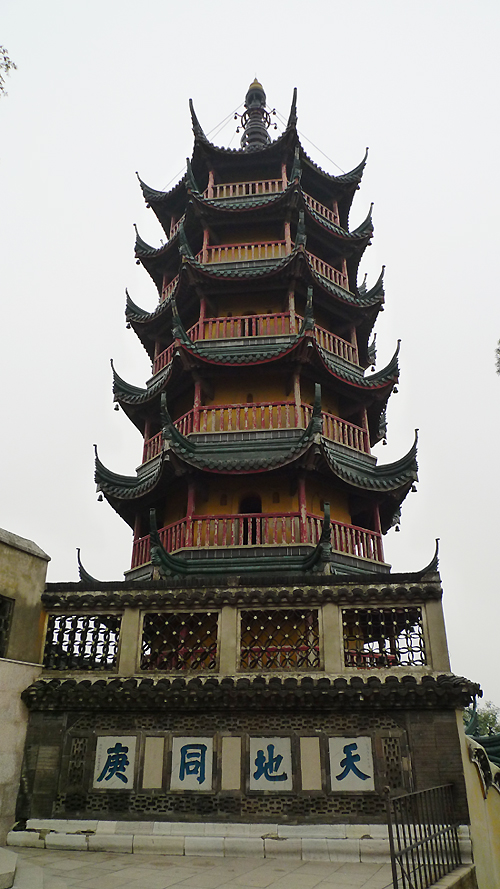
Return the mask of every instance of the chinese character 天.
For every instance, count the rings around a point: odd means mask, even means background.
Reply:
[[[268,781],[274,782],[277,781],[287,781],[288,775],[286,771],[279,771],[283,760],[283,756],[279,754],[275,754],[275,748],[273,743],[267,745],[267,759],[263,749],[258,749],[255,761],[256,769],[253,776],[256,781],[263,776]]]
[[[342,773],[336,776],[337,781],[343,781],[351,771],[359,778],[364,781],[369,779],[370,776],[361,771],[356,764],[361,760],[361,756],[355,752],[358,746],[357,743],[351,743],[344,746],[343,751],[345,755],[339,764],[343,769]]]
[[[329,742],[330,771],[331,789],[344,792],[356,792],[361,790],[365,792],[375,791],[374,768],[371,737],[366,736],[356,737],[330,737]]]
[[[124,783],[128,783],[128,779],[125,773],[127,768],[131,764],[127,756],[129,748],[118,742],[115,745],[107,749],[107,760],[96,782],[109,781],[115,776]]]
[[[204,784],[206,775],[206,764],[207,744],[198,743],[196,744],[185,744],[180,749],[179,781],[184,781],[185,777],[195,775],[199,784]]]

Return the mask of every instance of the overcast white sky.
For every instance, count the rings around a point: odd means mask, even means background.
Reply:
[[[141,455],[140,435],[121,412],[113,412],[109,357],[126,380],[142,386],[151,372],[145,351],[124,322],[125,286],[139,305],[153,309],[157,293],[148,275],[133,262],[134,221],[147,242],[158,245],[163,232],[143,201],[134,171],[158,190],[179,179],[193,146],[187,100],[191,97],[206,133],[242,104],[249,83],[258,75],[270,103],[286,118],[294,85],[298,87],[299,126],[307,152],[330,173],[353,168],[370,146],[369,163],[351,215],[351,226],[358,225],[374,200],[375,237],[362,265],[372,283],[386,263],[386,308],[377,325],[378,367],[384,367],[401,337],[401,383],[389,407],[389,446],[377,448],[382,463],[400,458],[410,447],[415,426],[420,429],[418,494],[410,494],[403,508],[401,533],[385,537],[386,557],[396,571],[417,571],[431,559],[435,537],[440,537],[445,612],[453,670],[481,683],[486,697],[500,705],[498,650],[500,569],[499,472],[500,380],[495,373],[494,351],[500,332],[498,285],[499,200],[498,121],[500,6],[496,0],[352,0],[242,2],[238,0],[196,0],[184,5],[166,0],[0,0],[0,40],[19,67],[8,80],[8,97],[0,100],[0,228],[2,315],[0,331],[1,467],[0,526],[36,541],[50,555],[49,580],[77,580],[75,548],[80,545],[85,568],[100,579],[121,579],[130,562],[131,531],[105,502],[98,504],[93,481],[93,441],[107,466],[132,475]],[[234,120],[214,140],[235,147]]]

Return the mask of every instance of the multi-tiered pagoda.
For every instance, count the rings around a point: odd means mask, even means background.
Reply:
[[[367,158],[350,173],[334,177],[322,171],[306,155],[297,135],[295,95],[285,133],[271,143],[264,91],[256,80],[246,95],[240,151],[217,148],[205,137],[191,105],[195,144],[184,178],[168,193],[155,191],[141,182],[144,197],[159,220],[168,242],[158,249],[149,246],[137,235],[136,256],[158,288],[159,304],[153,313],[142,310],[128,298],[125,316],[152,360],[152,376],[143,390],[129,384],[114,371],[114,398],[144,436],[142,463],[135,477],[112,474],[97,458],[96,481],[104,496],[135,532],[130,578],[152,577],[152,563],[164,577],[221,573],[309,571],[346,574],[387,573],[381,537],[399,518],[400,504],[416,479],[416,443],[399,462],[379,466],[370,448],[385,435],[385,408],[398,378],[397,349],[388,366],[377,372],[364,373],[376,358],[371,332],[384,300],[382,274],[371,290],[358,283],[358,265],[373,233],[371,211],[360,226],[349,232],[349,210]]]
[[[106,847],[102,838],[122,821],[147,821],[154,836],[130,826],[126,849],[193,852],[194,834],[204,834],[196,849],[219,854],[282,854],[287,838],[302,857],[361,855],[360,837],[384,837],[385,787],[397,793],[454,782],[457,817],[468,819],[455,711],[468,704],[478,687],[450,673],[436,559],[416,574],[393,574],[383,556],[382,535],[399,520],[400,505],[416,479],[415,443],[400,462],[379,466],[370,448],[385,435],[385,407],[398,379],[397,352],[387,367],[375,373],[372,328],[383,303],[382,275],[370,290],[358,282],[358,265],[372,235],[372,217],[350,232],[348,214],[366,162],[341,177],[326,174],[307,157],[297,136],[295,96],[285,132],[271,142],[264,90],[256,80],[247,92],[240,150],[221,149],[208,142],[192,109],[195,145],[183,179],[167,194],[140,184],[166,235],[168,243],[155,249],[137,237],[136,256],[159,289],[157,310],[146,313],[128,298],[126,316],[152,360],[152,377],[142,389],[114,374],[114,399],[145,437],[141,465],[133,477],[116,476],[97,459],[96,478],[101,493],[134,531],[132,565],[121,582],[98,582],[82,568],[79,583],[48,583],[43,598],[46,623],[43,675],[22,694],[31,712],[18,817],[84,819],[88,834],[100,820],[99,835],[88,840],[89,848],[122,848],[115,835]]]

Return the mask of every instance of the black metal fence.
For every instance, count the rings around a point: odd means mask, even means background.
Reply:
[[[458,827],[453,808],[452,785],[444,785],[395,797],[386,796],[393,883],[394,889],[427,889],[444,876],[462,864],[458,836]]]

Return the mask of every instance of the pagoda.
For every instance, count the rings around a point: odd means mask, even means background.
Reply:
[[[160,222],[168,242],[156,250],[136,235],[136,257],[158,288],[159,302],[154,312],[145,312],[127,296],[126,317],[152,360],[152,375],[143,389],[125,382],[114,369],[114,399],[144,436],[142,462],[135,476],[123,477],[111,472],[96,457],[96,483],[106,499],[134,531],[130,578],[165,577],[216,574],[315,572],[327,574],[388,573],[381,536],[399,520],[401,503],[417,478],[416,441],[398,462],[379,466],[370,448],[386,435],[385,408],[398,379],[398,348],[386,368],[366,374],[376,357],[371,331],[384,302],[383,276],[369,289],[357,283],[358,266],[373,233],[371,211],[361,225],[349,232],[348,215],[367,157],[349,174],[334,177],[320,170],[303,151],[296,129],[296,95],[283,136],[270,142],[270,119],[262,86],[255,80],[247,92],[240,151],[218,148],[208,142],[191,107],[195,144],[184,178],[168,193],[155,191],[140,181],[144,197]]]
[[[43,672],[22,694],[30,714],[17,818],[39,825],[83,823],[75,848],[120,849],[118,830],[127,850],[206,854],[282,854],[287,839],[301,857],[360,856],[363,837],[387,843],[385,789],[399,793],[453,783],[457,818],[468,820],[457,720],[480,689],[450,672],[436,555],[420,572],[394,574],[384,558],[382,536],[399,521],[401,504],[417,479],[416,441],[398,462],[379,465],[370,449],[386,436],[385,407],[398,381],[398,347],[388,365],[376,372],[373,327],[384,302],[383,275],[370,287],[358,281],[358,265],[373,235],[371,212],[359,227],[349,230],[349,213],[367,158],[348,174],[329,176],[306,155],[297,132],[296,93],[284,133],[270,141],[271,117],[262,85],[255,80],[246,94],[240,149],[219,148],[208,141],[191,106],[195,148],[180,182],[167,193],[139,183],[168,240],[157,249],[136,236],[135,257],[156,284],[159,300],[154,312],[143,311],[127,296],[126,319],[151,358],[153,373],[143,389],[124,380],[114,368],[114,400],[144,436],[142,461],[135,475],[121,476],[105,467],[96,453],[97,490],[133,530],[132,561],[123,581],[97,581],[81,565],[79,582],[47,583],[42,599],[45,619]],[[147,822],[148,827],[125,829],[121,822]]]

